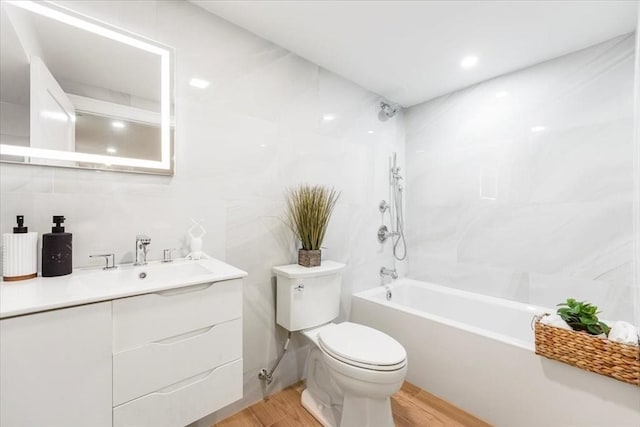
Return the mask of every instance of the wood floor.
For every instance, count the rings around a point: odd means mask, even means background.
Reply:
[[[400,390],[391,398],[392,410],[396,427],[492,427],[487,423],[406,381]],[[321,426],[300,404],[300,395],[304,389],[303,383],[298,383],[255,404],[216,424],[211,427],[294,427],[307,426],[312,427]]]

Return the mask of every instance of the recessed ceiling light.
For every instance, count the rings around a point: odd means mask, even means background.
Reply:
[[[197,78],[192,78],[189,83],[192,86],[201,89],[205,89],[210,86],[210,82],[203,79]]]
[[[465,57],[461,60],[460,65],[462,68],[466,69],[471,68],[477,65],[479,59],[478,57],[474,55],[470,55],[470,56]]]
[[[419,150],[416,150],[416,153],[423,153],[426,151],[422,149]]]
[[[544,131],[545,129],[546,131],[546,127],[541,125],[537,125],[539,126],[534,126],[529,130],[533,133],[539,133]]]
[[[262,149],[263,148],[268,147],[266,146],[268,145],[263,143],[259,145]]]
[[[331,121],[335,120],[336,116],[332,114],[325,114],[322,116],[322,120],[325,121]]]
[[[117,129],[121,129],[125,127],[125,123],[121,121],[112,121],[112,127]]]
[[[367,132],[368,134],[372,134],[375,132],[372,130],[368,130]]]
[[[117,153],[117,149],[113,147],[110,146],[106,148],[106,151],[111,154],[113,154]]]
[[[498,92],[495,95],[496,98],[503,98],[507,96],[508,96],[508,92],[503,90]]]

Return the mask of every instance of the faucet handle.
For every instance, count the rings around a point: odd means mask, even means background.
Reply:
[[[173,252],[177,250],[176,248],[169,248],[163,250],[163,258],[162,262],[165,263],[173,262],[172,255]]]
[[[115,256],[114,252],[109,254],[99,254],[89,255],[90,258],[94,258],[103,257],[105,258],[106,264],[104,268],[103,266],[103,270],[107,270],[116,269],[117,267],[115,264]],[[111,258],[111,262],[110,264],[110,260]]]

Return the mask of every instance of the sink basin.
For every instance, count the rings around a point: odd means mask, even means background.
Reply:
[[[137,289],[161,286],[162,287],[186,286],[193,284],[215,281],[216,275],[213,269],[205,267],[206,261],[177,260],[170,263],[153,262],[143,266],[123,265],[113,270],[86,270],[81,274],[75,276],[73,281],[69,286],[74,287],[85,287],[128,288]]]
[[[163,280],[171,281],[176,280],[182,280],[194,276],[199,276],[207,274],[212,274],[210,270],[197,263],[190,263],[186,264],[182,263],[164,263],[162,264],[149,266],[151,268],[144,268],[148,266],[142,266],[133,269],[139,271],[138,276],[139,280],[152,280],[159,277]]]

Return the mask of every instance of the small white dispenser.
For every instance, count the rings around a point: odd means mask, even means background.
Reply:
[[[24,280],[37,277],[37,248],[38,236],[37,232],[28,232],[28,228],[24,226],[24,216],[18,214],[17,219],[17,226],[13,228],[13,233],[7,233],[3,234],[2,266],[4,281],[15,281]]]
[[[273,271],[277,276],[277,323],[289,331],[297,331],[322,325],[329,322],[338,317],[340,302],[341,278],[340,272],[344,269],[345,264],[332,261],[323,261],[321,265],[316,267],[306,267],[295,264],[274,267]]]

